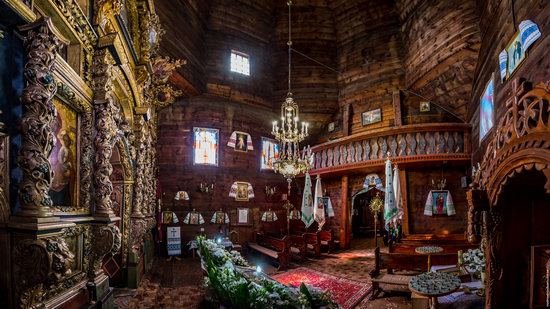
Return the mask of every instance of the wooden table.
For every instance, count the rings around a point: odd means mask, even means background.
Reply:
[[[430,271],[431,265],[431,254],[443,252],[444,249],[442,247],[436,246],[421,246],[415,248],[415,252],[419,254],[427,254],[428,256],[428,265],[427,271]]]
[[[459,278],[453,275],[446,273],[428,272],[413,277],[409,283],[409,289],[413,292],[419,295],[424,296],[429,298],[430,308],[435,309],[437,308],[437,297],[444,296],[450,294],[458,290],[461,286],[461,282]]]

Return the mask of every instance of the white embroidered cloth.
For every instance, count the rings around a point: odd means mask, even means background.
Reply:
[[[255,197],[252,185],[250,183],[246,182],[238,182],[238,181],[233,183],[230,190],[229,197],[235,198],[237,196],[238,184],[239,183],[247,183],[248,197],[250,199]]]
[[[311,180],[310,176],[308,172],[306,172],[305,177],[305,182],[303,195],[301,208],[302,216],[302,221],[304,222],[306,230],[314,221],[313,196],[311,190]]]
[[[253,146],[252,139],[249,133],[237,131],[233,131],[227,144],[227,146],[235,148],[236,144],[240,147],[238,148],[244,149],[246,147],[247,150],[254,150]],[[237,141],[237,133],[244,135],[248,136],[247,137],[246,145],[244,145],[239,145],[239,143],[243,143],[245,141]]]
[[[440,207],[442,209],[445,205],[447,209],[447,215],[450,216],[455,215],[456,213],[453,201],[450,192],[447,190],[430,190],[429,194],[425,204],[424,215],[428,216],[432,216],[433,214],[434,199],[434,195],[437,194],[436,201],[436,207]],[[439,197],[441,193],[444,200],[445,204],[441,204],[444,202],[442,200],[438,201],[437,200]]]
[[[318,175],[317,174],[314,196],[314,220],[318,223],[319,229],[320,231],[325,223],[325,207],[323,199],[321,180],[320,176]]]

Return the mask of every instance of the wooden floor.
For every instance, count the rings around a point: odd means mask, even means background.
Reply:
[[[185,257],[178,261],[174,260],[169,262],[164,258],[156,258],[151,272],[142,281],[139,288],[135,290],[122,289],[115,291],[116,305],[120,308],[201,308],[205,292],[199,258]],[[315,270],[336,276],[365,283],[371,282],[368,274],[374,265],[374,257],[373,250],[374,244],[372,239],[357,239],[352,242],[352,249],[328,255],[324,253],[322,259],[309,259],[302,263],[297,264],[292,267],[304,266]],[[412,307],[407,294],[397,292],[385,295],[378,299],[371,301],[365,298],[356,308],[386,308],[399,309]],[[276,268],[268,266],[264,263],[252,259],[252,263],[256,262],[266,265],[264,272],[271,274],[276,273]]]

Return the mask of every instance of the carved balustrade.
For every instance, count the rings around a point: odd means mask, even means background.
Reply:
[[[469,161],[471,156],[470,137],[470,126],[465,124],[424,124],[422,125],[410,125],[391,128],[376,131],[342,138],[315,146],[312,150],[314,154],[314,166],[311,173],[326,173],[344,170],[357,169],[373,166],[382,165],[389,154],[394,163],[411,163],[431,161],[454,160]]]

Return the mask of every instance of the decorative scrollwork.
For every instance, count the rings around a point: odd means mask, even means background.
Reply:
[[[496,201],[502,185],[495,182],[504,180],[497,172],[507,159],[524,149],[530,148],[544,150],[550,150],[546,142],[550,133],[550,81],[534,85],[521,79],[515,79],[513,83],[513,95],[506,102],[506,111],[500,120],[493,136],[488,145],[482,160],[479,165],[479,170],[475,173],[473,184],[481,189],[488,188],[489,198],[493,205]],[[537,164],[537,170],[546,168],[545,162],[532,162]],[[546,189],[550,191],[550,179]],[[527,143],[527,139],[533,140]],[[518,142],[523,139],[526,142]]]
[[[90,253],[90,266],[88,270],[88,276],[91,278],[95,278],[97,274],[101,272],[101,263],[104,256],[110,253],[115,254],[120,251],[121,243],[121,235],[117,225],[100,226],[102,225],[96,225],[92,227],[92,237],[94,245]]]
[[[48,193],[53,179],[53,172],[49,161],[49,157],[54,145],[54,137],[51,126],[57,113],[52,101],[57,89],[53,73],[56,54],[64,43],[56,34],[50,18],[44,17],[34,23],[20,27],[21,31],[26,33],[23,41],[27,56],[24,72],[27,86],[23,91],[21,98],[24,112],[21,122],[22,143],[17,159],[18,164],[22,171],[23,175],[19,185],[19,193],[21,208],[19,215],[41,217],[53,215],[50,209],[52,201]]]
[[[179,59],[173,60],[168,57],[157,56],[153,61],[153,73],[150,87],[149,88],[149,99],[154,106],[158,108],[163,108],[168,106],[174,102],[176,98],[182,95],[181,91],[175,89],[168,84],[168,80],[175,70],[187,62]]]
[[[110,160],[112,155],[113,140],[116,135],[117,128],[114,115],[116,108],[112,96],[113,87],[112,74],[112,67],[115,62],[107,49],[101,49],[96,51],[93,63],[93,78],[92,87],[94,91],[94,105],[96,122],[95,125],[97,133],[94,140],[95,150],[95,172],[94,176],[96,213],[109,216],[113,215],[110,196],[112,192],[113,188],[110,178],[113,170]]]
[[[81,40],[84,53],[84,69],[83,71],[85,82],[91,82],[91,68],[95,47],[97,43],[97,36],[95,32],[88,22],[87,18],[80,7],[76,0],[54,0],[53,2],[61,12],[80,40]]]
[[[161,37],[166,33],[162,28],[158,15],[156,13],[144,10],[140,15],[140,22],[141,38],[140,42],[141,54],[142,61],[149,62],[151,58],[155,56],[158,50]]]
[[[72,285],[73,281],[69,284],[64,281],[71,276],[71,266],[74,260],[74,255],[70,250],[68,245],[63,237],[50,237],[41,239],[22,239],[18,240],[13,253],[14,273],[14,277],[16,289],[16,297],[20,308],[30,308],[59,293]]]

